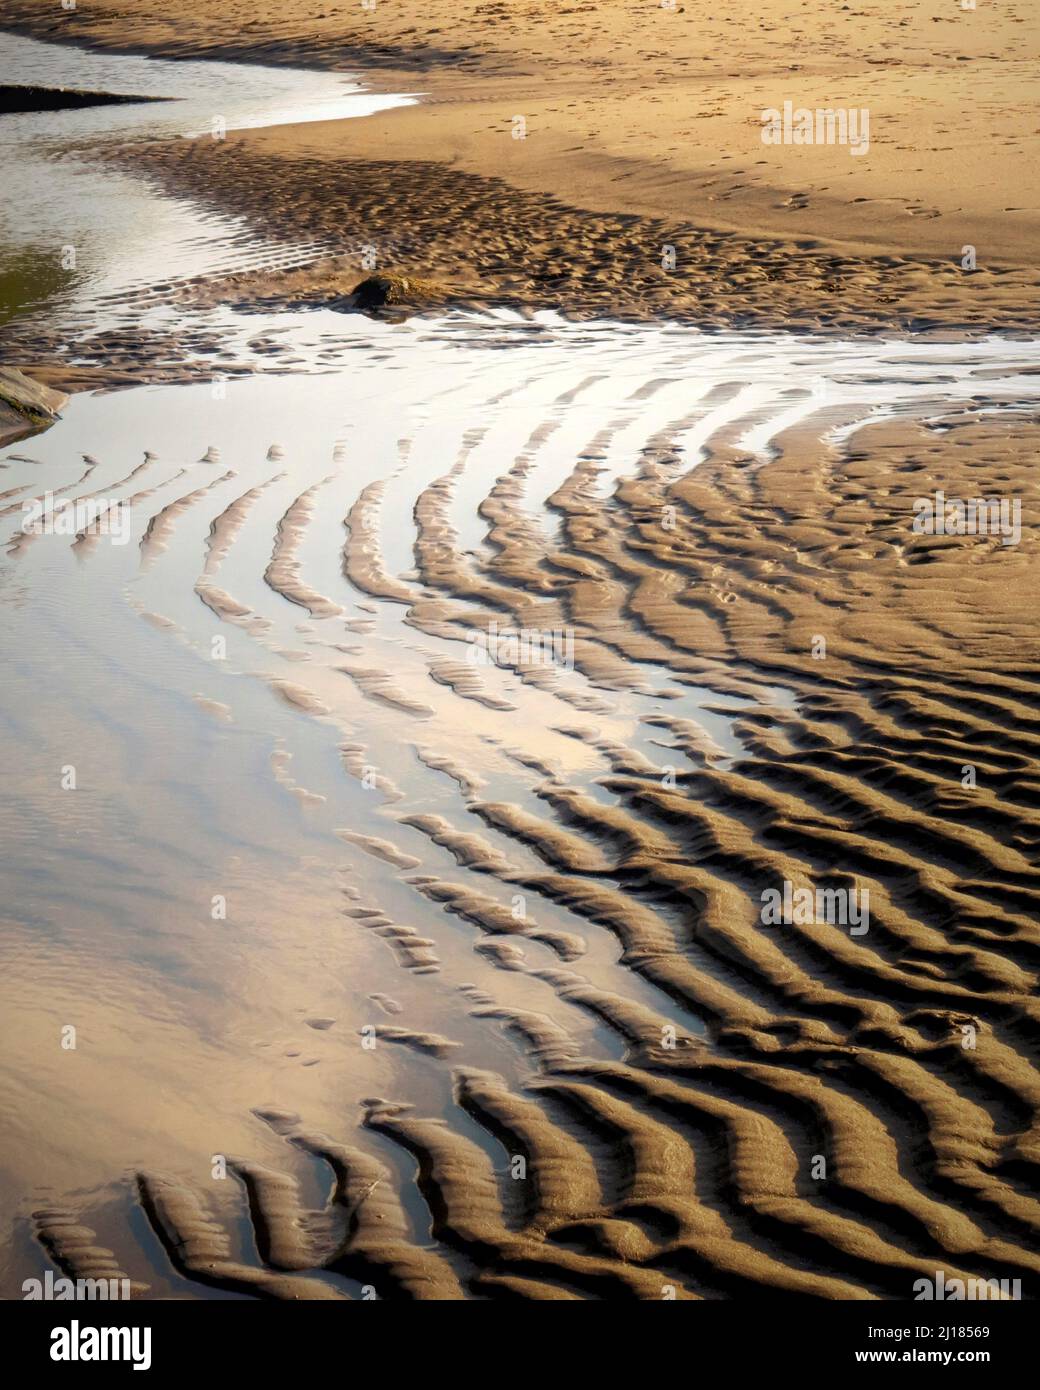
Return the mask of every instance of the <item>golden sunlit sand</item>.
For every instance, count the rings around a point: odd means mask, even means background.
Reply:
[[[129,283],[76,343],[44,302],[1,349],[40,382],[77,393],[52,428],[5,447],[1,504],[18,747],[8,828],[28,867],[4,919],[13,954],[3,1211],[12,1228],[5,1293],[47,1259],[73,1277],[130,1278],[137,1297],[663,1299],[914,1300],[919,1280],[1034,1282],[1040,1272],[1036,970],[1040,957],[1040,669],[1037,646],[1040,400],[1036,18],[1028,3],[901,6],[479,3],[349,6],[103,0],[68,13],[40,0],[11,0],[3,23],[23,34],[103,51],[332,69],[418,101],[354,118],[96,143],[94,168],[135,180],[266,249],[223,269]],[[117,499],[133,520],[133,544],[112,548],[93,520],[64,537],[19,529],[25,500]],[[763,143],[763,110],[869,110],[869,145]],[[358,314],[357,283],[395,274],[390,304]],[[71,1062],[54,1039],[73,1022],[81,1039]],[[819,919],[829,901],[852,904],[841,921]]]

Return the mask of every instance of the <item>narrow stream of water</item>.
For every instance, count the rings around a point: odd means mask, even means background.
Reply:
[[[416,100],[415,96],[366,93],[355,77],[333,73],[236,63],[176,61],[88,52],[0,32],[0,69],[9,83],[136,95],[167,100],[0,116],[0,161],[4,170],[4,196],[0,214],[0,324],[28,308],[46,309],[49,322],[106,326],[104,300],[161,281],[297,260],[309,246],[270,243],[257,228],[160,194],[150,183],[127,175],[90,155],[102,145],[142,140],[198,136],[251,127],[357,117]]]

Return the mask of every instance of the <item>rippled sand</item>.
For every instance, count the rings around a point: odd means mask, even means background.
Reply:
[[[509,317],[376,326],[300,320],[286,349],[330,354],[323,374],[77,396],[52,431],[2,452],[4,662],[10,683],[3,832],[16,865],[3,892],[9,1063],[0,1091],[6,1146],[7,1285],[40,1270],[39,1240],[68,1271],[126,1273],[147,1294],[385,1297],[720,1297],[781,1290],[832,1298],[910,1298],[915,1278],[1036,1276],[1036,1071],[1038,712],[1035,526],[1018,543],[913,534],[916,497],[1016,494],[1035,516],[1039,378],[1030,345],[847,345]],[[761,893],[784,882],[870,892],[867,934],[824,923],[762,925]],[[126,544],[90,525],[73,534],[24,535],[22,502],[43,493],[129,504]],[[474,662],[492,627],[568,633],[574,669],[516,658]]]

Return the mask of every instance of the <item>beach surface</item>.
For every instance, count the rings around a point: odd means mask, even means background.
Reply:
[[[2,653],[9,681],[1,932],[5,943],[0,1292],[11,1298],[46,1265],[78,1277],[129,1277],[138,1296],[339,1299],[913,1299],[920,1279],[1020,1281],[1030,1298],[1040,1269],[1038,974],[1040,962],[1040,653],[1037,641],[1040,406],[1034,16],[1029,6],[789,7],[504,4],[353,7],[100,3],[71,12],[14,0],[4,25],[94,53],[266,65],[296,119],[249,124],[257,73],[184,73],[193,139],[164,129],[174,103],[111,107],[76,129],[75,165],[116,211],[83,252],[74,288],[55,288],[26,253],[0,357],[72,396],[51,426],[0,448]],[[760,112],[784,104],[870,108],[870,151],[762,145]],[[351,313],[350,292],[373,269],[432,280],[438,293],[391,313]],[[946,502],[994,498],[987,526],[959,529]],[[179,65],[156,62],[154,94],[167,94]],[[344,73],[371,93],[324,86]]]
[[[382,268],[435,276],[455,296],[569,309],[587,314],[681,315],[700,324],[885,331],[926,329],[1032,331],[1040,304],[1040,132],[1037,128],[1039,20],[1027,0],[964,10],[950,0],[925,0],[895,9],[767,0],[753,11],[729,0],[711,8],[643,3],[513,5],[436,0],[421,11],[384,0],[322,9],[289,3],[201,5],[197,0],[175,0],[160,11],[140,0],[103,1],[65,13],[44,0],[13,0],[4,22],[34,36],[127,51],[362,71],[379,90],[422,93],[423,101],[350,126],[341,121],[247,131],[150,152],[176,189],[247,212],[268,230],[329,236],[341,249],[300,276],[254,275],[201,293],[327,303],[351,288],[368,245]],[[763,144],[762,112],[792,108],[867,112],[869,139],[859,153],[849,144]]]

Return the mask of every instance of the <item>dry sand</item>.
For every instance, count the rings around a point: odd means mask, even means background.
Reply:
[[[176,186],[253,214],[266,231],[333,235],[345,251],[298,277],[255,276],[206,293],[254,299],[263,293],[316,303],[343,293],[357,280],[362,245],[375,245],[380,268],[438,275],[453,295],[571,308],[584,313],[676,313],[700,322],[885,329],[940,326],[1032,330],[1040,303],[1040,135],[1036,127],[1038,20],[1028,0],[963,10],[949,0],[924,0],[894,9],[767,0],[750,14],[741,3],[663,8],[649,3],[508,5],[435,0],[422,11],[381,0],[372,9],[261,3],[212,5],[176,0],[160,11],[140,0],[60,11],[46,0],[13,0],[4,21],[33,35],[126,50],[322,66],[361,73],[386,91],[422,91],[425,101],[364,120],[245,132],[152,152]],[[763,145],[760,113],[789,99],[795,107],[868,109],[870,148],[858,158],[844,145]],[[675,246],[675,270],[661,269],[664,246]],[[526,139],[512,138],[517,116],[526,121]],[[975,248],[975,270],[962,269],[967,247]]]

